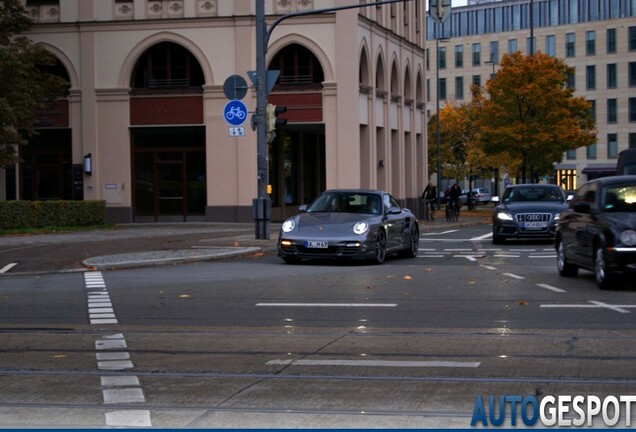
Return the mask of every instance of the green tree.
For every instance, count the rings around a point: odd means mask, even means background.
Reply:
[[[34,116],[37,111],[44,108],[57,98],[63,96],[69,84],[61,78],[46,72],[46,68],[55,64],[56,59],[40,45],[33,43],[21,33],[29,29],[31,22],[19,0],[1,0],[0,5],[0,168],[13,164],[18,160],[18,147],[27,143],[29,136],[34,133],[35,120]]]
[[[503,56],[496,77],[486,83],[482,110],[479,119],[480,140],[484,153],[494,155],[507,155],[510,169],[517,169],[518,176],[525,181],[528,175],[533,176],[544,175],[553,171],[553,164],[561,161],[565,151],[591,145],[596,142],[596,133],[595,122],[591,115],[589,104],[584,98],[573,96],[574,89],[566,87],[567,77],[574,71],[565,62],[542,53],[526,56],[517,52]]]

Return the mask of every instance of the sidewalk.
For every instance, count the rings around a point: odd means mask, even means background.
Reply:
[[[0,275],[33,274],[94,270],[106,270],[221,259],[276,251],[279,224],[272,222],[270,239],[256,239],[254,223],[158,223],[154,224],[121,224],[112,229],[50,234],[0,237],[0,269],[11,263],[18,264],[4,273],[0,270]],[[474,215],[465,212],[455,224],[438,219],[433,222],[420,221],[420,231],[454,228],[482,223],[487,221],[483,214]]]

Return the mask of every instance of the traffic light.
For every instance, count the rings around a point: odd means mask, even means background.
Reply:
[[[287,120],[283,118],[278,118],[279,114],[287,112],[287,107],[283,106],[278,106],[271,104],[267,104],[266,111],[267,130],[268,136],[268,141],[272,141],[275,136],[276,128],[285,125],[287,122]]]

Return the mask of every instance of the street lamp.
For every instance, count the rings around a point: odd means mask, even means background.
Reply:
[[[440,205],[441,179],[441,168],[440,145],[441,140],[440,127],[440,83],[439,72],[440,68],[439,53],[439,41],[445,42],[449,39],[436,37],[435,41],[436,51],[435,59],[436,63],[436,175],[437,191],[438,191],[436,199],[438,209]]]
[[[491,64],[492,66],[492,72],[490,78],[491,80],[495,78],[496,74],[495,67],[497,64],[494,60],[489,60],[491,61],[485,61],[484,64]]]

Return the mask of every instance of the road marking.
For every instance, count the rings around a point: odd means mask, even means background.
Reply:
[[[418,258],[443,258],[446,256],[442,255],[436,255],[429,254],[422,256],[418,256]]]
[[[530,255],[529,258],[552,258],[550,259],[555,258],[558,256],[555,254],[551,255]]]
[[[17,265],[17,263],[12,263],[5,265],[1,270],[0,268],[0,273],[5,273],[7,272]]]
[[[510,273],[503,273],[504,276],[506,276],[519,280],[525,279],[525,277]]]
[[[588,300],[589,304],[548,304],[540,305],[540,307],[545,308],[568,308],[591,309],[604,308],[615,311],[621,313],[631,313],[627,308],[636,308],[636,305],[611,305],[603,302]]]
[[[422,236],[438,235],[442,235],[451,233],[459,231],[460,230],[447,230],[449,231],[440,232],[436,232],[424,233],[420,235]]]
[[[458,258],[464,258],[469,259],[467,260],[474,262],[478,260],[473,256],[469,255],[456,255],[453,257]]]
[[[490,232],[481,236],[476,237],[469,239],[472,241],[482,240],[488,238],[492,236],[492,232]]]
[[[395,307],[398,305],[395,303],[258,303],[254,306],[261,307],[372,307],[370,308],[379,307]]]
[[[511,258],[519,258],[520,256],[520,255],[502,254],[496,254],[492,256],[494,257]]]
[[[139,403],[145,403],[145,398],[141,389],[142,388],[129,388],[113,389],[109,388],[103,390],[104,403],[107,404]]]
[[[113,411],[105,413],[106,421],[106,425],[112,427],[153,427],[150,418],[150,412],[146,410],[125,410],[123,411]]]
[[[283,360],[272,360],[265,363],[268,365],[282,365],[305,366],[349,366],[372,367],[438,367],[461,368],[476,368],[480,366],[481,362],[463,362],[441,361],[394,361],[372,360],[312,360],[306,359],[290,360],[287,359]]]
[[[555,292],[562,293],[567,291],[547,284],[546,284],[537,284],[537,286],[550,290]]]
[[[497,268],[492,266],[484,265],[481,266],[489,270],[497,270]]]

